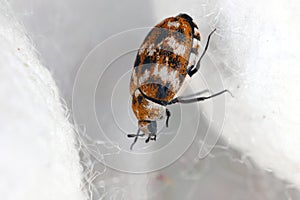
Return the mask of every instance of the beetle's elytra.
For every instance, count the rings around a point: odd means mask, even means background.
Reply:
[[[166,107],[169,105],[177,103],[190,103],[200,101],[214,97],[229,91],[224,90],[208,97],[200,97],[197,94],[186,96],[177,97],[187,76],[191,77],[200,69],[200,62],[208,47],[210,37],[215,30],[210,33],[206,45],[202,54],[199,59],[200,42],[201,38],[200,33],[196,24],[190,16],[186,14],[180,14],[175,17],[170,17],[165,19],[154,27],[148,34],[141,45],[137,54],[132,73],[130,84],[130,93],[132,96],[132,109],[138,121],[138,130],[137,134],[128,134],[128,137],[135,137],[134,141],[130,148],[134,145],[139,137],[147,136],[145,142],[149,142],[149,140],[156,140],[157,125],[157,121],[166,117],[166,126],[168,126],[168,122],[171,115],[170,111]]]

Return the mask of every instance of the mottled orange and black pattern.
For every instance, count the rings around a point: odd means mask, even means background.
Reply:
[[[194,29],[198,27],[188,15],[183,14],[175,17],[171,17],[164,20],[155,26],[146,37],[135,60],[133,74],[131,75],[136,77],[137,81],[135,82],[132,77],[130,87],[131,95],[137,88],[141,88],[146,95],[155,98],[166,100],[166,101],[171,100],[181,87],[176,88],[172,87],[172,81],[155,80],[155,76],[153,76],[155,65],[159,63],[159,68],[163,67],[167,67],[168,73],[177,71],[176,76],[181,86],[187,74],[187,69],[192,48],[193,42],[193,38],[200,40],[199,32],[195,33]],[[164,94],[160,95],[152,91],[154,87],[161,87],[166,85],[168,91],[166,92],[172,96],[169,96]],[[176,42],[176,44],[184,46],[185,48],[180,55],[176,51],[172,45],[169,46],[170,38]],[[140,85],[139,80],[145,74],[146,69],[150,73]],[[168,25],[173,23],[178,23],[178,27]],[[155,81],[156,86],[152,85]],[[156,79],[160,77],[157,75]],[[159,91],[159,88],[155,89]]]
[[[171,101],[180,89],[186,77],[191,53],[195,51],[198,53],[198,49],[194,50],[193,47],[193,39],[200,41],[200,35],[197,26],[193,21],[191,17],[185,14],[181,14],[175,17],[171,17],[164,20],[155,26],[146,37],[143,42],[136,57],[130,83],[130,92],[133,98],[132,101],[132,109],[139,120],[149,118],[153,115],[158,114],[149,108],[149,101],[144,98],[140,93],[137,97],[134,93],[139,88],[145,95],[158,100]],[[200,46],[195,47],[200,49]]]
[[[137,92],[136,93],[132,95],[132,109],[135,115],[138,120],[158,120],[162,114],[160,111],[160,110],[159,106],[153,106],[153,103],[146,99],[141,93]]]

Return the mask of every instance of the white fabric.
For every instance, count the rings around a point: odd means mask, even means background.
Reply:
[[[60,99],[56,85],[49,72],[39,61],[35,52],[21,25],[20,26],[11,14],[5,1],[0,1],[0,95],[1,99],[0,104],[0,199],[11,200],[53,200],[64,200],[69,199],[76,200],[80,200],[84,199],[84,195],[81,189],[81,171],[77,149],[75,147],[74,131],[71,124],[68,122],[67,113]]]

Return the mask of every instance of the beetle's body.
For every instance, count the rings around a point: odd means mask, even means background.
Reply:
[[[136,134],[130,136],[136,136],[148,135],[147,141],[156,139],[156,121],[161,119],[165,116],[169,117],[170,113],[166,108],[167,105],[179,102],[180,101],[174,101],[182,87],[187,75],[192,76],[198,69],[195,70],[195,65],[198,57],[200,46],[200,34],[197,26],[191,17],[186,14],[181,14],[175,17],[171,17],[164,20],[153,28],[145,38],[137,54],[132,73],[130,85],[130,93],[132,96],[132,108],[139,124],[139,128],[144,134],[140,135]]]

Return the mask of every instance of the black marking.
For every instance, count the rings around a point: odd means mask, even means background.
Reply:
[[[151,62],[151,64],[155,63],[155,60],[152,60],[151,56],[145,56],[145,60],[144,60],[143,64],[150,64]]]
[[[182,34],[184,34],[184,30],[180,28],[178,28],[177,31]]]
[[[171,67],[176,69],[179,68],[180,68],[181,64],[178,58],[179,56],[174,54],[174,53],[171,53],[176,56],[174,57],[175,56],[170,56],[168,62]]]
[[[143,99],[143,96],[138,96],[138,102],[141,103]]]
[[[194,67],[194,65],[191,65],[189,68],[188,66],[187,73],[190,77],[194,74],[192,74],[192,70]]]
[[[132,101],[133,104],[136,104],[137,101],[133,98]]]
[[[148,143],[150,139],[150,134],[147,139],[146,138],[145,143]]]
[[[161,100],[158,100],[154,98],[148,96],[144,94],[140,88],[138,88],[138,89],[143,96],[147,99],[153,102],[163,106],[169,105],[169,102]]]
[[[134,67],[135,67],[139,66],[141,62],[139,54],[136,56],[135,64],[134,62]]]
[[[194,35],[194,30],[195,24],[194,26],[193,19],[187,14],[183,13],[181,14],[180,14],[176,17],[181,17],[187,20],[192,29],[192,35]]]
[[[148,138],[145,140],[145,143],[147,143],[151,140],[157,141],[156,140],[156,134],[149,134]]]
[[[193,38],[198,39],[196,40],[200,41],[200,35],[197,35],[193,34]]]
[[[161,56],[162,55],[166,57],[168,57],[172,55],[173,53],[170,51],[163,49],[162,48],[159,52]]]
[[[185,19],[190,22],[191,22],[192,25],[193,23],[193,21],[192,16],[191,18],[188,14],[184,13],[182,13],[177,16],[180,17],[181,17]]]
[[[168,95],[168,94],[170,83],[166,83],[168,84],[165,86],[158,84],[157,83],[158,89],[157,93],[156,95],[158,99],[163,99],[167,97]]]
[[[181,63],[180,62],[179,58],[180,56],[175,54],[171,51],[165,50],[166,49],[162,49],[160,50],[160,54],[163,58],[163,62],[159,64],[167,64],[171,66],[171,67],[176,69],[180,68]],[[168,61],[167,59],[168,57]]]
[[[139,120],[139,122],[146,122],[151,123],[151,120]]]
[[[168,124],[169,120],[170,116],[171,116],[171,112],[167,109],[166,110],[166,117],[167,115],[166,123],[166,127],[168,127],[168,126],[169,122]]]

